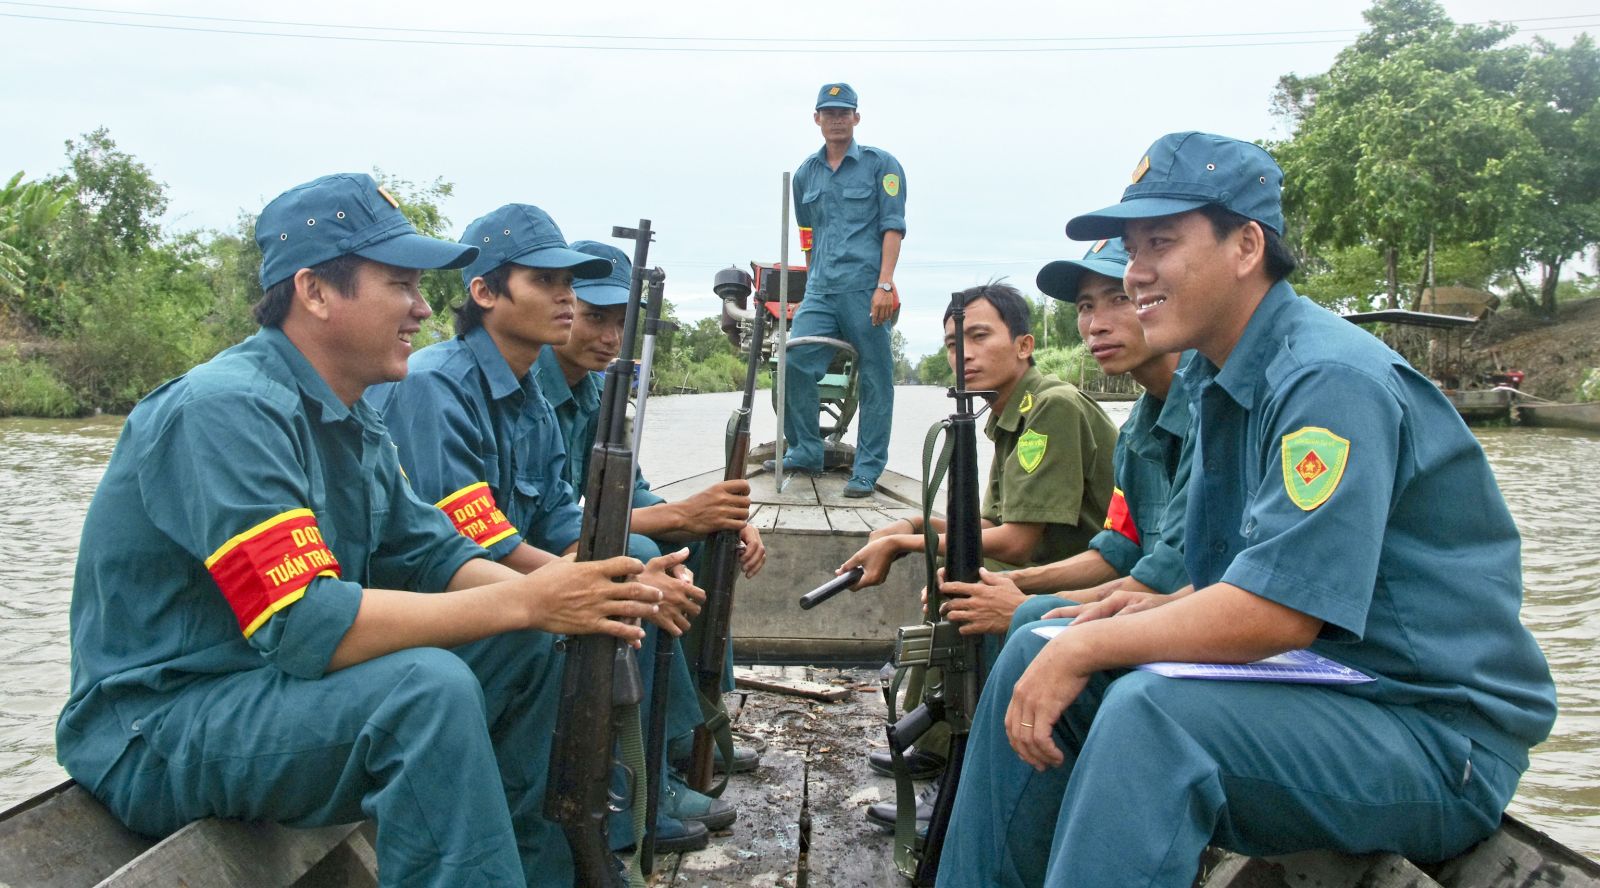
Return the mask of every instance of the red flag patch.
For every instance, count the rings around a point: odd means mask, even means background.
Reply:
[[[1123,492],[1120,488],[1114,488],[1104,525],[1105,529],[1112,530],[1126,537],[1136,545],[1140,545],[1141,539],[1138,529],[1133,519]]]
[[[518,532],[495,503],[493,494],[486,482],[477,482],[454,493],[434,505],[445,512],[459,532],[480,546],[486,548]]]

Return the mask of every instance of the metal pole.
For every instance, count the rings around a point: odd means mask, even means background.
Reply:
[[[789,223],[791,192],[791,174],[784,171],[782,179],[779,286],[779,301],[777,345],[779,359],[775,384],[777,390],[776,431],[774,457],[775,489],[781,491],[784,487],[783,463],[785,448],[784,418],[786,398],[786,339],[787,335],[788,283]]]

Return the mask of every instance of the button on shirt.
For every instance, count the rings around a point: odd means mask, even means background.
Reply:
[[[153,392],[131,412],[85,519],[71,604],[72,691],[58,724],[57,747],[62,765],[91,789],[110,768],[134,733],[154,731],[179,690],[201,677],[270,667],[307,680],[319,677],[356,615],[364,586],[440,592],[465,562],[485,552],[458,534],[440,511],[415,497],[400,471],[396,450],[377,414],[364,402],[346,408],[295,346],[277,328],[267,328]],[[323,569],[295,596],[279,598],[247,637],[240,617],[241,598],[225,596],[206,561],[265,544],[262,525],[278,526],[290,514],[303,543],[311,526],[337,562],[337,576]],[[276,556],[256,577],[281,576]],[[255,554],[278,556],[288,548],[261,549]]]
[[[399,448],[401,463],[421,497],[437,503],[472,485],[485,482],[514,532],[488,546],[491,558],[504,558],[521,542],[558,554],[578,540],[582,514],[566,475],[566,453],[555,416],[541,394],[531,371],[517,380],[486,329],[478,326],[463,336],[422,349],[411,357],[406,379],[369,390],[367,397],[382,413]]]
[[[553,350],[547,346],[542,349],[533,369],[539,387],[554,412],[567,453],[566,478],[575,491],[581,496],[585,488],[589,456],[597,434],[599,412],[604,383],[603,373],[589,372],[575,385],[569,385]],[[649,484],[639,471],[635,477],[632,508],[637,509],[664,503],[665,499],[651,492]]]
[[[852,142],[836,171],[829,166],[826,146],[802,162],[792,181],[798,225],[813,228],[813,246],[808,258],[807,293],[828,294],[870,290],[878,284],[881,267],[883,233],[893,230],[905,233],[905,176],[897,160],[886,151]]]
[[[1184,520],[1192,459],[1191,426],[1191,392],[1182,369],[1198,357],[1192,352],[1186,352],[1164,400],[1145,393],[1137,401],[1120,430],[1113,459],[1117,485],[1122,492],[1139,539],[1137,543],[1124,534],[1112,529],[1102,530],[1090,543],[1120,575],[1128,575],[1158,592],[1171,593],[1189,584],[1183,558]]]
[[[1113,454],[1118,430],[1101,408],[1074,386],[1030,367],[1015,387],[1001,414],[991,415],[984,432],[995,444],[982,517],[995,524],[1016,522],[1045,524],[1043,534],[1027,564],[1049,563],[1083,551],[1103,525],[1113,489]]]
[[[1442,720],[1518,768],[1527,766],[1527,749],[1547,736],[1555,715],[1554,687],[1544,657],[1518,616],[1521,599],[1520,538],[1480,446],[1438,388],[1371,335],[1297,295],[1281,281],[1265,295],[1223,368],[1197,360],[1191,382],[1198,390],[1195,471],[1187,511],[1186,560],[1196,587],[1223,581],[1326,622],[1313,650],[1378,678],[1376,682],[1339,687],[1343,692],[1399,706],[1392,710],[1416,730],[1432,730]],[[1286,460],[1284,438],[1308,428],[1327,442],[1325,432],[1349,442],[1343,459]],[[1342,471],[1329,495],[1308,511],[1289,493],[1297,470],[1312,476],[1335,467]]]

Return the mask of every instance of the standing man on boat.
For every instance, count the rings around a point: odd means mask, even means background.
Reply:
[[[496,561],[524,572],[575,550],[583,514],[566,474],[567,453],[558,424],[532,369],[541,349],[569,339],[575,315],[574,279],[604,279],[613,272],[609,260],[569,249],[555,221],[539,207],[513,202],[469,223],[461,242],[479,249],[478,257],[460,272],[468,294],[454,316],[458,337],[417,351],[404,380],[373,389],[366,397],[382,413],[414,491],[450,515],[460,532],[485,548]],[[704,592],[676,576],[688,550],[664,556],[649,538],[636,533],[630,537],[629,554],[647,563],[643,580],[665,590],[664,606],[681,634],[697,611]],[[695,850],[708,843],[708,828],[664,815],[658,824],[658,847],[665,851]],[[699,719],[681,649],[672,661],[683,689],[673,713],[691,731]],[[656,644],[678,642],[652,631],[639,661],[649,701]],[[631,839],[631,819],[619,816],[611,837],[622,847]]]
[[[1263,148],[1236,140],[1191,131],[1162,137],[1137,164],[1120,204],[1069,221],[1072,238],[1123,237],[1131,259],[1125,276],[1149,344],[1161,352],[1195,348],[1196,442],[1186,525],[1185,560],[1196,590],[1135,614],[1089,604],[1076,622],[1036,623],[1015,633],[986,684],[940,870],[940,885],[1129,884],[1187,888],[1207,842],[1254,856],[1323,848],[1355,853],[1384,850],[1431,862],[1454,856],[1495,830],[1534,745],[1546,737],[1556,714],[1553,682],[1533,636],[1520,624],[1520,538],[1480,446],[1437,388],[1378,340],[1296,294],[1285,280],[1295,263],[1282,241],[1281,171]],[[1241,663],[1305,647],[1374,678],[1356,685],[1174,679],[1130,667],[1157,661]],[[1032,629],[1053,625],[1061,631],[1048,642]]]
[[[603,385],[603,371],[620,352],[633,265],[626,253],[612,245],[586,240],[572,243],[573,250],[608,262],[608,276],[575,280],[573,287],[577,301],[569,340],[543,347],[535,367],[537,383],[553,410],[567,454],[567,479],[576,490],[582,488],[597,430]],[[747,577],[756,575],[766,560],[766,550],[758,530],[749,524],[750,488],[748,481],[720,481],[681,502],[669,503],[653,491],[641,471],[635,476],[630,529],[659,543],[690,544],[689,567],[698,573],[702,539],[719,530],[737,530],[741,540],[740,564]],[[675,773],[668,773],[660,810],[673,819],[698,821],[710,830],[726,829],[738,815],[732,803],[694,791]],[[699,701],[683,655],[674,662],[682,667],[673,678],[668,733],[670,748],[675,751],[688,743],[694,729],[702,723],[702,703],[717,705],[722,701]],[[746,747],[735,747],[731,773],[748,772],[759,765],[759,754]],[[695,636],[700,623],[692,622],[683,640],[683,650],[697,650]]]
[[[1183,562],[1184,513],[1192,460],[1190,391],[1178,369],[1181,358],[1191,361],[1195,355],[1157,352],[1148,345],[1122,278],[1129,259],[1119,238],[1096,241],[1081,259],[1053,261],[1038,272],[1037,285],[1043,293],[1075,306],[1078,333],[1106,376],[1129,374],[1144,390],[1118,433],[1113,459],[1116,483],[1104,526],[1084,550],[1065,559],[999,573],[981,570],[979,583],[946,583],[943,592],[960,597],[946,606],[950,618],[987,633],[1037,620],[1061,606],[1097,601],[1113,593],[1138,597],[1171,594],[1190,584]]]
[[[852,473],[843,491],[846,497],[870,497],[887,461],[894,396],[891,326],[900,302],[894,276],[905,231],[906,182],[901,165],[888,151],[856,143],[853,132],[860,121],[855,91],[846,83],[829,83],[820,88],[813,117],[826,144],[800,164],[792,183],[802,248],[808,255],[806,294],[794,316],[790,337],[821,336],[842,338],[856,347],[860,396],[860,425]],[[832,359],[833,349],[822,344],[800,346],[788,352],[784,426],[787,443],[783,471],[816,474],[824,469],[823,445],[819,429],[819,383]]]
[[[271,201],[256,221],[264,296],[254,309],[261,331],[152,393],[132,411],[85,519],[72,600],[72,692],[58,723],[57,750],[66,770],[134,831],[160,837],[198,818],[225,817],[309,826],[375,820],[378,864],[387,884],[446,886],[472,884],[572,885],[573,867],[563,832],[541,813],[561,674],[552,647],[556,634],[602,632],[637,642],[645,632],[627,618],[648,618],[673,630],[658,588],[634,581],[642,566],[630,557],[582,564],[555,559],[528,575],[496,563],[408,485],[382,420],[360,397],[368,386],[405,377],[411,339],[431,312],[419,289],[420,269],[463,267],[478,255],[473,247],[421,237],[371,176],[344,173],[299,186]]]

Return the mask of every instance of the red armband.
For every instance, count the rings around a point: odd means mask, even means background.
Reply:
[[[301,598],[306,588],[316,576],[340,577],[340,568],[333,554],[324,541],[313,513],[307,509],[296,509],[282,513],[231,538],[206,560],[206,566],[235,614],[242,632],[247,638],[274,614]]]
[[[487,482],[477,482],[452,494],[435,504],[446,514],[459,532],[480,546],[486,548],[518,532],[497,506]]]
[[[1126,537],[1136,545],[1140,545],[1140,536],[1137,526],[1133,520],[1123,491],[1119,488],[1114,488],[1111,502],[1108,508],[1104,529],[1112,530]]]
[[[799,230],[801,250],[809,252],[813,247],[813,229],[810,227],[800,227]]]

